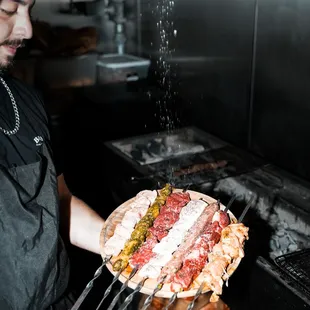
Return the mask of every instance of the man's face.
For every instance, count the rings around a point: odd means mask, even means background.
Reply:
[[[32,28],[30,18],[29,11],[34,2],[33,0],[0,0],[0,72],[10,66],[16,53],[17,49],[23,45],[23,39],[30,39],[32,36]]]

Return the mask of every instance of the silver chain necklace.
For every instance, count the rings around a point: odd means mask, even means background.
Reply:
[[[15,119],[15,125],[14,129],[10,130],[7,130],[1,127],[0,126],[0,130],[5,134],[8,135],[12,135],[16,134],[20,127],[20,120],[18,108],[14,97],[10,89],[2,77],[0,77],[0,80],[7,91],[9,95],[12,105],[14,111]]]

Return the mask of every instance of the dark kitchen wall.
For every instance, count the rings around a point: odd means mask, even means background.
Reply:
[[[253,108],[253,131],[251,143],[251,149],[260,154],[269,158],[280,165],[310,180],[310,53],[310,2],[306,0],[259,0],[259,6],[257,41],[257,50],[254,103]]]
[[[177,104],[182,105],[183,113],[183,122],[194,123],[201,128],[231,142],[245,147],[247,142],[247,131],[248,121],[247,117],[250,85],[253,35],[254,15],[254,0],[175,0],[171,16],[174,22],[173,27],[176,31],[176,36],[170,35],[169,49],[174,50],[171,57],[167,57],[177,78],[173,86],[177,93]],[[159,32],[157,27],[159,7],[163,7],[170,1],[166,0],[153,1],[149,0],[141,0],[142,20],[141,26],[142,34],[142,49],[146,57],[158,58],[158,52],[160,47]]]
[[[178,79],[174,89],[178,92],[179,103],[184,111],[183,122],[188,121],[230,142],[249,149],[297,175],[310,179],[310,19],[310,1],[304,0],[176,0],[173,12],[174,25],[177,32],[176,38],[172,36],[170,48],[175,50],[169,59]],[[167,3],[168,0],[149,1],[142,0],[142,44],[144,54],[158,57],[159,43],[157,26],[158,10],[153,8],[159,3]],[[251,82],[253,82],[253,95],[251,98]]]
[[[106,7],[106,4],[113,5],[112,1],[98,0],[73,0],[73,8],[69,9],[71,0],[36,0],[36,3],[32,10],[32,16],[33,20],[37,20],[45,22],[53,26],[61,26],[70,27],[74,29],[86,27],[94,27],[97,29],[98,37],[98,51],[105,53],[112,53],[118,51],[115,42],[115,28],[114,15],[110,13],[103,14],[103,8]],[[129,53],[137,53],[137,15],[137,0],[124,0],[126,19],[125,23],[126,39],[126,51]]]

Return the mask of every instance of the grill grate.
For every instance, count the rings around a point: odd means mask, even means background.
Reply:
[[[275,259],[275,262],[279,267],[302,287],[309,296],[310,294],[310,249],[307,249],[287,254],[280,256]]]

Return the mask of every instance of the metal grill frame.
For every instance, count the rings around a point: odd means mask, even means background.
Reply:
[[[274,259],[276,265],[298,284],[301,288],[302,287],[307,295],[310,296],[310,249],[302,250],[282,255]]]

